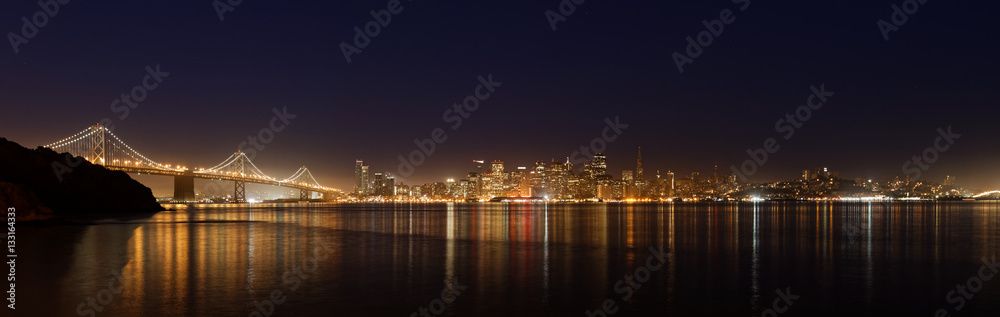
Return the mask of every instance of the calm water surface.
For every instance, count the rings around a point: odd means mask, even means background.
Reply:
[[[962,307],[948,301],[948,292],[978,276],[983,261],[1000,253],[1000,206],[995,202],[960,202],[952,203],[880,203],[648,204],[460,204],[332,205],[174,205],[150,219],[86,226],[71,226],[19,229],[18,313],[27,316],[263,316],[409,316],[423,306],[443,310],[443,316],[585,316],[611,299],[617,316],[762,316],[778,301],[782,316],[869,316],[882,315],[933,316],[937,309],[946,309],[955,316],[997,316],[1000,311],[1000,277],[984,283]],[[627,276],[637,286],[632,297],[625,290]],[[791,291],[790,308],[776,290]],[[649,258],[662,247],[664,263]],[[100,311],[86,304],[93,297]],[[442,295],[451,302],[442,306]]]

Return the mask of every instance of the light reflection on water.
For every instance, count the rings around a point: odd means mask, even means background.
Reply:
[[[789,288],[803,298],[788,311],[787,315],[875,315],[888,312],[931,315],[935,309],[951,307],[944,297],[950,289],[977,273],[981,257],[999,253],[1000,211],[995,203],[893,204],[776,203],[727,205],[619,204],[455,204],[183,206],[142,221],[81,227],[27,228],[29,236],[49,242],[21,256],[27,259],[25,280],[40,281],[18,293],[27,308],[38,315],[77,315],[77,306],[107,288],[115,270],[130,278],[97,316],[247,316],[277,290],[287,299],[274,307],[274,316],[326,316],[334,312],[408,316],[440,296],[446,278],[468,286],[443,315],[579,315],[599,308],[606,298],[616,299],[619,316],[665,312],[669,315],[760,315],[776,298],[775,290]],[[662,247],[673,255],[627,302],[613,289],[614,283],[644,264],[650,247]],[[989,282],[961,313],[973,315],[1000,310],[1000,281]],[[325,261],[310,262],[323,243],[336,244]],[[316,272],[305,272],[302,265],[315,262]]]

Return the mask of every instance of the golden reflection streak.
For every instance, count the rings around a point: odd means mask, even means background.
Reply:
[[[760,275],[760,255],[759,240],[760,204],[756,202],[753,205],[753,224],[751,264],[751,297],[752,309],[759,310],[760,287],[760,283],[759,279]]]
[[[123,276],[127,281],[123,283],[124,289],[120,296],[123,300],[123,306],[128,307],[138,307],[146,302],[145,283],[145,279],[143,276],[143,270],[147,265],[147,255],[145,251],[146,239],[146,226],[140,226],[134,230],[133,237],[128,247],[129,253],[134,255],[123,269]]]
[[[668,302],[673,302],[675,297],[676,277],[676,258],[675,231],[676,226],[675,219],[675,205],[671,203],[668,207],[668,224],[669,228],[668,235],[668,247],[672,256],[668,257]]]
[[[635,244],[635,239],[634,216],[634,209],[632,203],[626,206],[625,216],[626,226],[626,239],[627,259],[630,266],[634,266],[634,264],[636,257],[636,251],[634,250]]]
[[[543,293],[544,291],[543,303],[548,303],[549,299],[550,268],[549,249],[549,218],[548,203],[546,202],[543,209],[544,221],[543,253]]]
[[[455,269],[456,261],[455,253],[456,243],[456,237],[455,232],[457,229],[455,224],[456,220],[455,207],[454,203],[447,203],[446,226],[446,250],[445,261],[446,269],[445,276],[448,281],[454,281],[456,277]]]

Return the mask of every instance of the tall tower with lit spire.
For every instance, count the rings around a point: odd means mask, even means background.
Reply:
[[[642,163],[641,147],[639,147],[638,150],[637,163],[636,174],[636,178],[637,182],[642,182],[643,184],[645,180],[644,175]]]

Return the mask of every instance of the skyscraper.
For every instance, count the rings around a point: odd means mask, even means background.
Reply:
[[[651,194],[655,197],[659,197],[663,196],[665,192],[664,188],[664,184],[662,176],[659,170],[656,170],[654,178],[652,182],[652,186]]]
[[[606,156],[602,153],[597,153],[593,158],[591,169],[595,177],[598,176],[605,175],[607,170]]]
[[[361,167],[361,182],[362,180],[361,189],[361,195],[367,195],[371,193],[370,172],[370,167],[366,165]]]
[[[383,195],[386,184],[385,179],[382,173],[378,172],[377,171],[374,175],[374,194],[379,195]]]
[[[720,178],[718,172],[718,165],[715,165],[714,168],[713,175],[711,181],[713,184],[714,185],[718,185],[716,184],[720,183]]]
[[[642,160],[641,147],[638,148],[637,161],[637,166],[635,176],[637,180],[635,180],[639,183],[645,183],[644,173],[643,171]]]
[[[637,198],[646,197],[646,193],[648,192],[648,185],[644,176],[644,172],[642,164],[642,160],[641,147],[639,147],[637,154],[637,164],[635,173],[634,188],[634,192],[632,196]]]
[[[356,177],[355,183],[354,192],[359,195],[363,194],[364,185],[365,183],[362,177],[363,173],[363,160],[357,159],[355,167],[355,179]]]
[[[382,192],[381,195],[389,197],[394,197],[396,194],[396,185],[395,180],[393,176],[388,176],[386,180],[386,182]]]
[[[553,159],[548,168],[548,174],[549,183],[548,181],[549,193],[555,198],[563,198],[561,197],[567,193],[566,189],[568,181],[565,169],[565,164],[559,161]]]
[[[495,159],[491,164],[491,171],[487,182],[487,188],[486,199],[497,197],[503,196],[504,186],[506,182],[504,171],[504,162]]]
[[[672,171],[668,171],[665,182],[666,182],[667,195],[673,197],[675,194],[675,175]]]
[[[632,170],[623,170],[622,173],[622,181],[630,185],[634,183],[634,175]]]
[[[498,160],[494,160],[491,164],[491,171],[494,175],[498,175],[503,173],[504,171],[504,162]]]
[[[536,161],[533,169],[529,174],[531,193],[532,196],[540,196],[548,194],[548,185],[549,181],[546,172],[546,165],[544,161]]]
[[[622,175],[621,188],[622,186],[621,194],[626,198],[635,198],[639,195],[636,194],[637,190],[636,181],[632,170],[623,170]]]
[[[478,197],[482,196],[482,182],[481,175],[476,172],[471,172],[467,174],[468,186],[466,190],[466,197],[464,198]]]
[[[354,193],[358,195],[366,195],[370,193],[371,186],[370,181],[369,166],[364,165],[363,160],[357,159],[355,167],[355,184]]]

